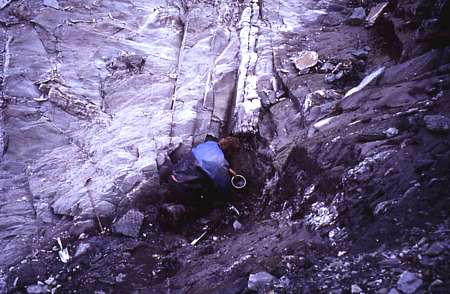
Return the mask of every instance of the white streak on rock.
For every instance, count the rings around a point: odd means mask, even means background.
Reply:
[[[355,93],[360,91],[368,85],[377,78],[384,72],[385,68],[384,66],[380,68],[379,68],[371,73],[361,81],[361,82],[358,86],[351,89],[345,94],[344,98],[349,96]]]
[[[234,115],[235,119],[234,124],[233,133],[255,133],[257,129],[258,118],[261,106],[261,102],[257,92],[257,78],[255,74],[255,69],[258,59],[258,55],[256,51],[256,44],[259,27],[257,26],[259,6],[258,1],[253,1],[253,3],[243,11],[239,25],[241,26],[240,37],[241,44],[240,49],[240,57],[239,76],[237,86],[236,101]]]

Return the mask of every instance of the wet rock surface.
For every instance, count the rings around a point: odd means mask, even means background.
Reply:
[[[0,1],[2,88],[0,115],[0,249],[0,293],[39,293],[46,290],[56,293],[329,293],[446,293],[450,287],[449,249],[450,105],[450,5],[448,1],[289,1],[59,1]],[[218,137],[229,133],[241,136],[242,148],[232,164],[247,180],[247,187],[234,193],[233,208],[218,208],[200,218],[181,224],[178,231],[165,231],[159,226],[158,211],[166,189],[160,182],[158,171],[160,159],[203,141],[208,136]],[[58,236],[72,258],[63,264],[58,257]],[[195,247],[190,243],[201,236]]]

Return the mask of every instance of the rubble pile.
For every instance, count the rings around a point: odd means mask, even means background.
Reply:
[[[375,293],[379,294],[447,293],[450,288],[450,199],[450,2],[445,0],[404,0],[390,1],[360,0],[143,1],[13,0],[0,2],[1,83],[0,112],[0,244],[0,293]],[[166,189],[158,175],[167,155],[175,156],[208,138],[229,134],[238,135],[243,146],[230,165],[247,180],[241,189],[236,189],[231,203],[167,232],[160,224],[158,214]]]

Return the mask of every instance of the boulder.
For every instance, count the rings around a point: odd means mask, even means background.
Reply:
[[[135,238],[138,237],[140,230],[144,217],[142,213],[136,210],[130,210],[117,221],[113,224],[112,228],[112,232]]]

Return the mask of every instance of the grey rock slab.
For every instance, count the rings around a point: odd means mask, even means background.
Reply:
[[[266,272],[257,272],[259,273],[251,274],[249,275],[248,284],[248,289],[255,290],[263,286],[269,285],[275,278],[274,276]]]
[[[413,293],[421,286],[423,282],[421,278],[416,274],[408,271],[404,271],[400,276],[400,277],[397,283],[397,288],[404,293],[408,294]]]
[[[130,210],[116,222],[113,224],[112,229],[114,233],[118,233],[127,236],[136,238],[139,234],[140,229],[144,218],[144,215],[140,212],[136,210]]]

